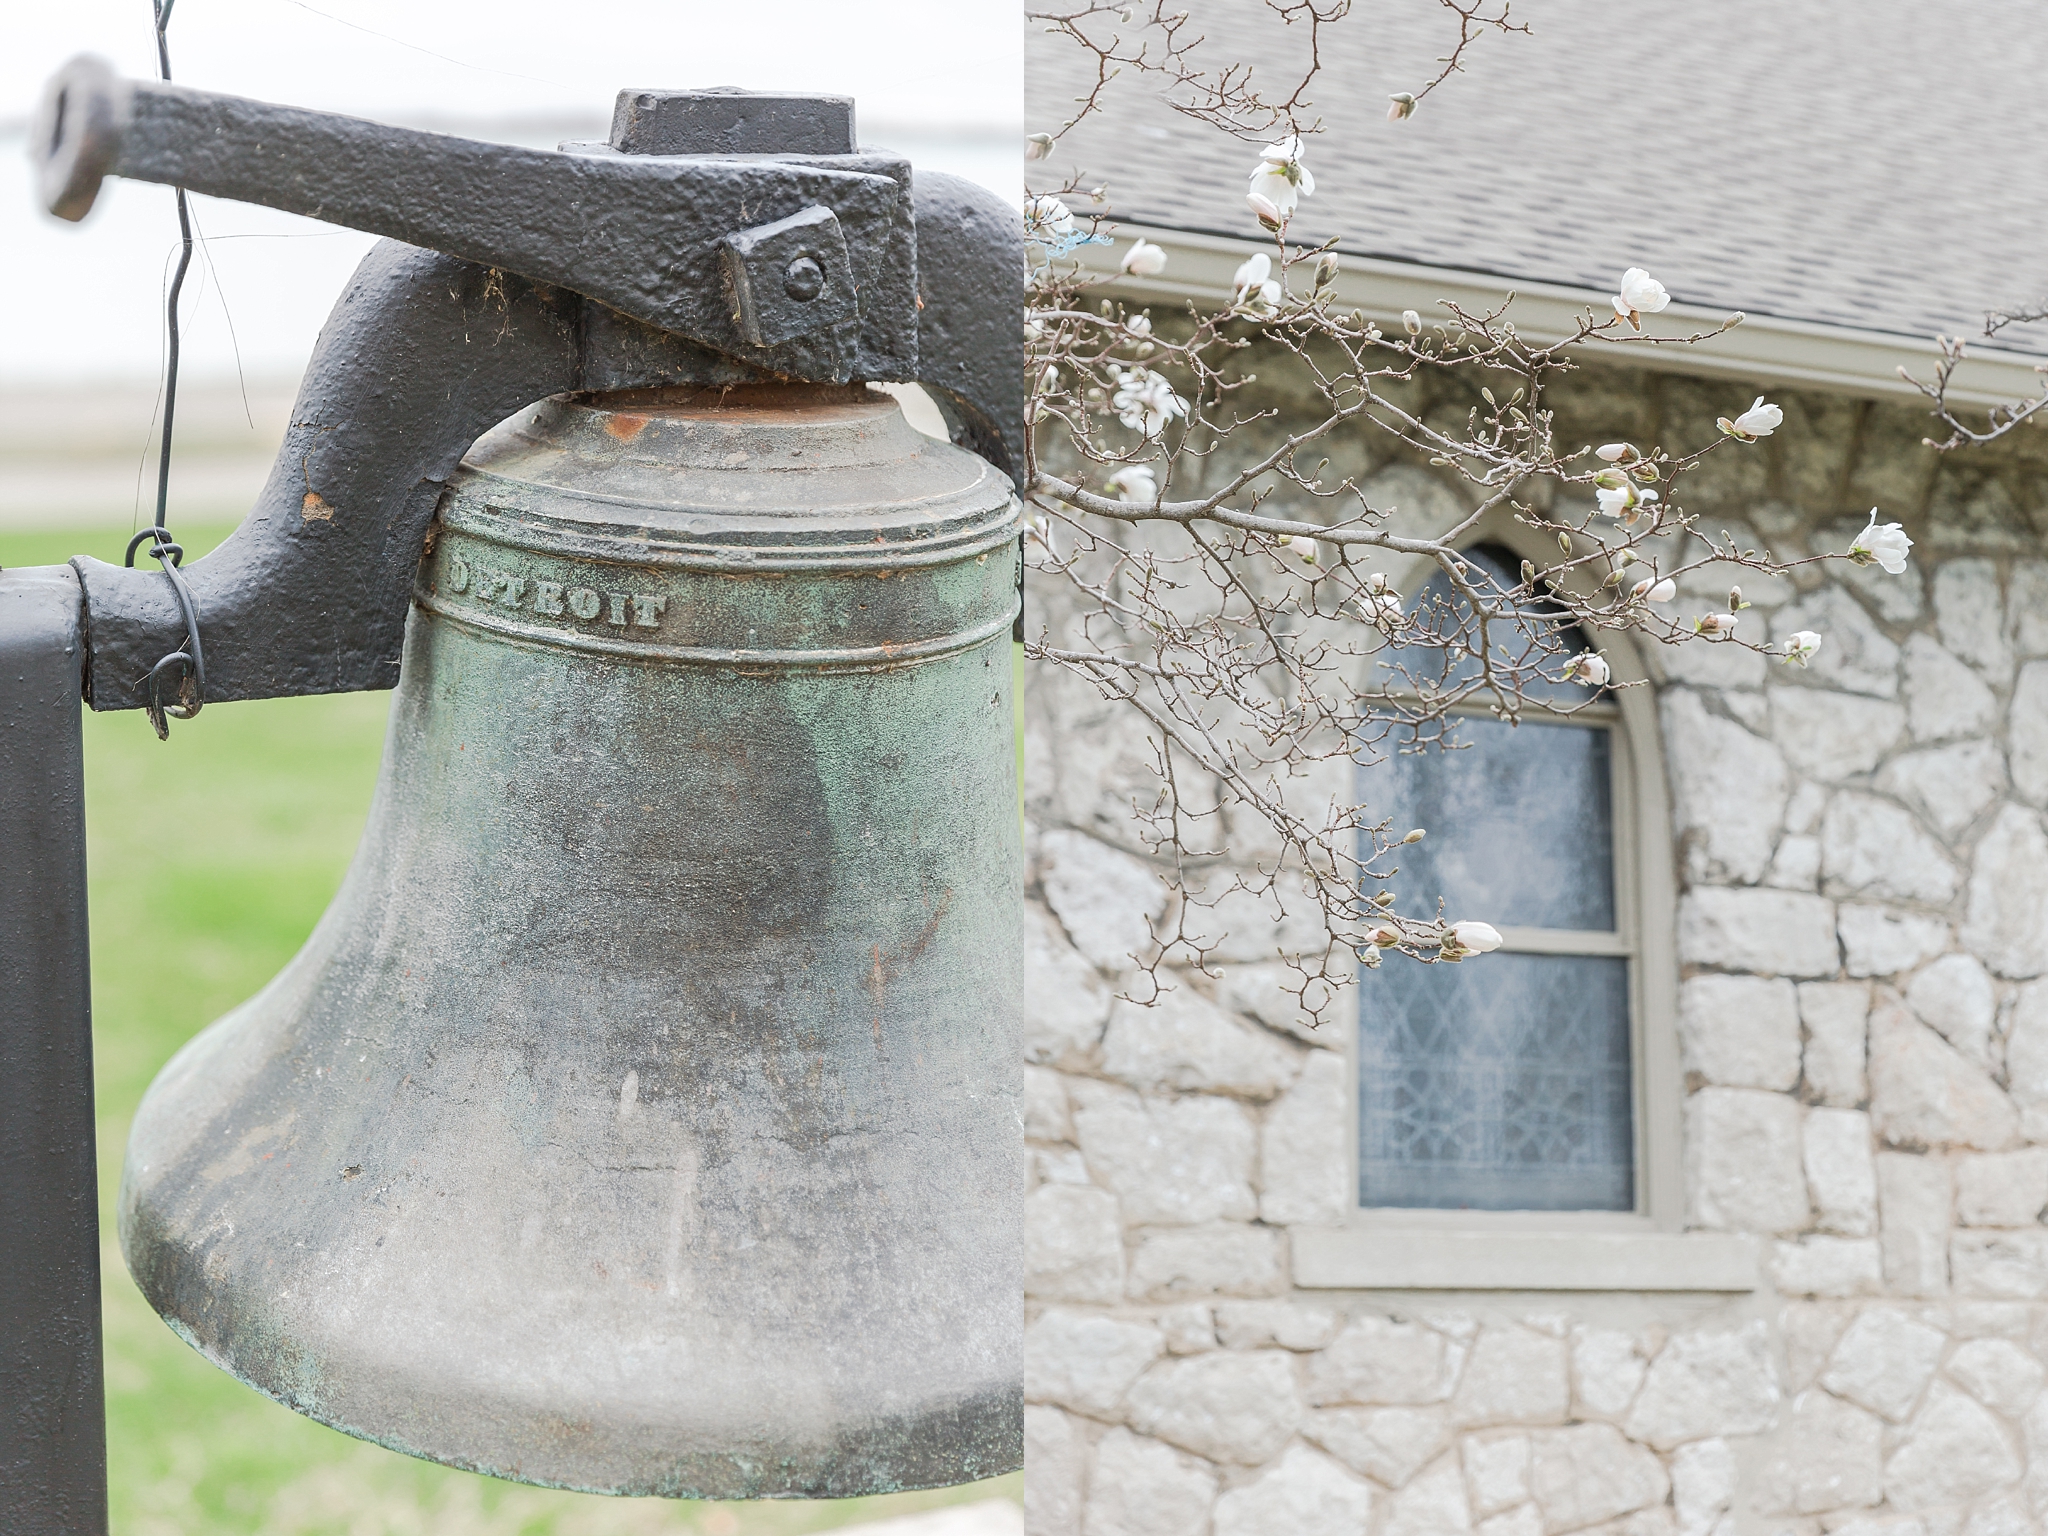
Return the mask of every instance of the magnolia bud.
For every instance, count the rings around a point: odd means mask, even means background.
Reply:
[[[1340,268],[1340,261],[1335,252],[1325,252],[1319,259],[1315,273],[1314,286],[1318,293],[1334,284]]]
[[[1419,314],[1411,309],[1403,310],[1402,319],[1405,330],[1412,336],[1420,335],[1422,324]]]
[[[1629,466],[1629,472],[1637,478],[1645,481],[1654,482],[1660,478],[1661,472],[1654,461],[1645,459]]]
[[[1638,457],[1638,452],[1631,443],[1617,442],[1603,445],[1595,450],[1597,457],[1609,463],[1623,463]]]
[[[1728,605],[1731,613],[1739,613],[1744,608],[1740,586],[1732,586],[1728,595]]]
[[[1394,892],[1382,890],[1371,897],[1374,904],[1383,908],[1390,906],[1395,902],[1396,898]]]
[[[1418,828],[1410,831],[1401,840],[1403,844],[1412,844],[1421,842],[1426,835],[1425,829]]]
[[[1522,581],[1526,585],[1533,585],[1536,574],[1536,569],[1533,563],[1525,558],[1521,563],[1520,569]]]
[[[1565,555],[1570,556],[1573,551],[1573,543],[1568,533],[1560,531],[1557,536],[1559,547]]]
[[[1040,132],[1027,135],[1025,140],[1024,157],[1027,161],[1042,161],[1049,157],[1055,141],[1050,134]]]
[[[1417,107],[1416,98],[1412,93],[1401,92],[1391,94],[1389,98],[1390,104],[1386,118],[1391,122],[1399,122],[1411,116]]]
[[[1391,947],[1397,945],[1400,941],[1400,936],[1397,930],[1386,927],[1380,927],[1373,930],[1370,936],[1375,944],[1382,947]]]

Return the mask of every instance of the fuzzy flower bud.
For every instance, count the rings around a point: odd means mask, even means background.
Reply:
[[[1412,93],[1400,92],[1391,94],[1389,98],[1390,104],[1387,113],[1387,120],[1391,122],[1399,122],[1413,115],[1418,102]]]
[[[1050,156],[1055,142],[1052,135],[1041,132],[1026,135],[1024,142],[1024,159],[1028,161],[1043,161]]]
[[[1288,538],[1285,545],[1291,554],[1311,565],[1316,564],[1318,551],[1317,541],[1305,535],[1299,535]]]
[[[1626,442],[1616,442],[1603,445],[1595,450],[1597,458],[1612,464],[1627,463],[1639,457],[1639,452],[1633,445]]]
[[[1483,954],[1498,949],[1504,940],[1496,928],[1483,922],[1466,920],[1452,924],[1441,942],[1439,954],[1445,959],[1460,959],[1467,955]]]
[[[1695,632],[1709,639],[1724,639],[1732,636],[1738,622],[1737,616],[1726,613],[1709,613],[1699,616],[1695,621]]]

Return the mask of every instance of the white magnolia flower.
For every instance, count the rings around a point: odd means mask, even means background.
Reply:
[[[1411,93],[1402,92],[1389,95],[1390,105],[1386,116],[1390,122],[1398,122],[1414,114],[1417,104],[1415,96]]]
[[[1149,315],[1142,314],[1126,318],[1124,328],[1128,334],[1139,339],[1148,339],[1152,334],[1153,327]]]
[[[1638,450],[1631,444],[1624,442],[1604,444],[1595,451],[1597,457],[1609,463],[1625,463],[1640,456]]]
[[[1139,238],[1125,254],[1120,264],[1121,270],[1127,274],[1139,276],[1153,276],[1162,271],[1167,261],[1167,255],[1163,248]]]
[[[1631,590],[1631,599],[1635,601],[1646,601],[1654,603],[1665,603],[1673,600],[1676,594],[1675,582],[1669,578],[1659,579],[1652,577],[1637,582]]]
[[[1732,635],[1738,622],[1738,616],[1728,613],[1708,613],[1695,619],[1695,632],[1712,639],[1724,639]]]
[[[1641,489],[1626,480],[1616,485],[1595,485],[1600,511],[1625,521],[1634,521],[1632,513],[1660,499],[1658,492],[1652,489]]]
[[[1158,499],[1157,483],[1154,470],[1148,465],[1126,465],[1107,479],[1104,486],[1116,494],[1118,500],[1128,504],[1153,505]]]
[[[1619,291],[1612,300],[1616,315],[1635,324],[1641,314],[1660,312],[1668,306],[1671,299],[1663,286],[1643,269],[1632,266],[1623,273]]]
[[[1284,295],[1280,282],[1269,279],[1241,293],[1239,297],[1239,306],[1244,310],[1259,314],[1278,312]]]
[[[1241,297],[1246,289],[1257,286],[1269,279],[1272,265],[1270,257],[1265,252],[1258,252],[1245,260],[1235,271],[1232,281],[1233,288]]]
[[[1262,150],[1259,164],[1250,174],[1249,195],[1262,197],[1272,204],[1281,220],[1291,216],[1300,198],[1314,194],[1314,177],[1301,163],[1303,148],[1299,135],[1290,136]]]
[[[1483,922],[1467,920],[1452,924],[1439,951],[1449,958],[1456,958],[1465,954],[1482,954],[1498,949],[1504,940],[1496,928]]]
[[[1290,553],[1307,563],[1312,565],[1316,563],[1318,555],[1317,541],[1309,536],[1299,535],[1288,538],[1286,546]]]
[[[1604,687],[1610,681],[1611,671],[1605,658],[1594,652],[1585,652],[1575,656],[1566,664],[1565,673],[1567,677],[1594,688]]]
[[[1846,557],[1853,563],[1863,567],[1875,563],[1890,574],[1897,575],[1904,572],[1912,542],[1898,523],[1891,523],[1880,526],[1877,522],[1878,510],[1873,506],[1870,515],[1870,522],[1851,545]]]
[[[1724,417],[1717,419],[1717,427],[1726,435],[1742,441],[1753,441],[1772,434],[1783,421],[1783,411],[1779,406],[1766,402],[1762,396],[1758,396],[1751,407],[1732,420]]]
[[[1119,386],[1112,398],[1112,403],[1125,427],[1143,432],[1147,438],[1156,436],[1168,421],[1186,415],[1186,402],[1177,395],[1164,377],[1146,368],[1119,372]]]
[[[1028,161],[1042,161],[1049,157],[1053,148],[1054,140],[1051,134],[1040,132],[1027,135],[1024,142],[1024,158]]]
[[[1357,606],[1363,618],[1384,632],[1390,632],[1401,624],[1405,616],[1400,599],[1388,590],[1372,590],[1361,594],[1357,600]]]
[[[1819,633],[1808,630],[1796,631],[1785,639],[1782,664],[1796,664],[1803,668],[1807,665],[1822,643],[1823,637]]]
[[[1284,227],[1286,218],[1277,204],[1262,194],[1254,192],[1247,195],[1247,203],[1263,227],[1271,231],[1278,231]]]
[[[1076,232],[1075,218],[1061,199],[1050,195],[1039,195],[1028,199],[1025,206],[1025,222],[1028,235],[1041,240],[1068,238]]]

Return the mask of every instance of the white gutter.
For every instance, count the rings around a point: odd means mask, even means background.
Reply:
[[[1865,396],[1923,398],[1897,373],[1900,367],[1931,381],[1938,355],[1931,339],[1750,314],[1742,324],[1706,342],[1686,346],[1588,345],[1580,356],[1645,369],[1795,386]],[[1509,316],[1522,336],[1543,344],[1573,333],[1577,316],[1589,307],[1602,317],[1612,312],[1606,293],[1402,262],[1346,256],[1335,289],[1335,303],[1387,325],[1411,307],[1428,319],[1445,316],[1438,301],[1451,300],[1471,314],[1494,309],[1511,290],[1516,298]],[[1236,266],[1256,251],[1272,252],[1272,243],[1121,224],[1115,246],[1082,246],[1075,257],[1094,273],[1113,273],[1132,239],[1141,237],[1166,249],[1166,269],[1155,278],[1121,278],[1117,291],[1147,302],[1179,305],[1191,301],[1206,309],[1228,301]],[[1972,351],[1950,385],[1951,401],[1980,407],[2038,395],[2048,378],[2035,371],[2039,359],[1988,349]],[[1659,334],[1678,336],[1711,329],[1726,317],[1720,312],[1674,304],[1647,323]]]

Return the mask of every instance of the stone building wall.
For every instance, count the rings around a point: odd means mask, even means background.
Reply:
[[[1920,447],[1925,421],[1906,406],[1765,390],[1788,408],[1785,427],[1757,447],[1717,453],[1680,500],[1782,555],[1844,547],[1874,502],[1918,541],[1907,576],[1845,568],[1744,584],[1756,628],[1827,635],[1810,672],[1724,646],[1654,653],[1682,896],[1672,924],[1683,976],[1672,1004],[1686,1070],[1683,1115],[1687,1226],[1756,1235],[1759,1281],[1750,1293],[1348,1292],[1294,1287],[1290,1229],[1344,1220],[1350,1200],[1344,1033],[1356,1027],[1353,998],[1317,1029],[1290,1010],[1268,965],[1270,935],[1232,940],[1214,977],[1186,975],[1154,1009],[1116,1000],[1163,896],[1129,812],[1151,796],[1144,735],[1069,681],[1036,673],[1026,688],[1030,903],[1027,1519],[1032,1536],[1295,1536],[1299,1533],[1670,1536],[2011,1536],[2048,1526],[2048,899],[2048,474],[2048,433],[1955,460]],[[1698,442],[1757,389],[1617,372],[1587,374],[1556,397],[1565,441]],[[1419,500],[1456,498],[1418,466],[1373,464],[1350,442],[1343,468]],[[1035,590],[1034,615],[1061,622],[1059,593]],[[1726,579],[1693,584],[1703,609],[1726,593]]]

